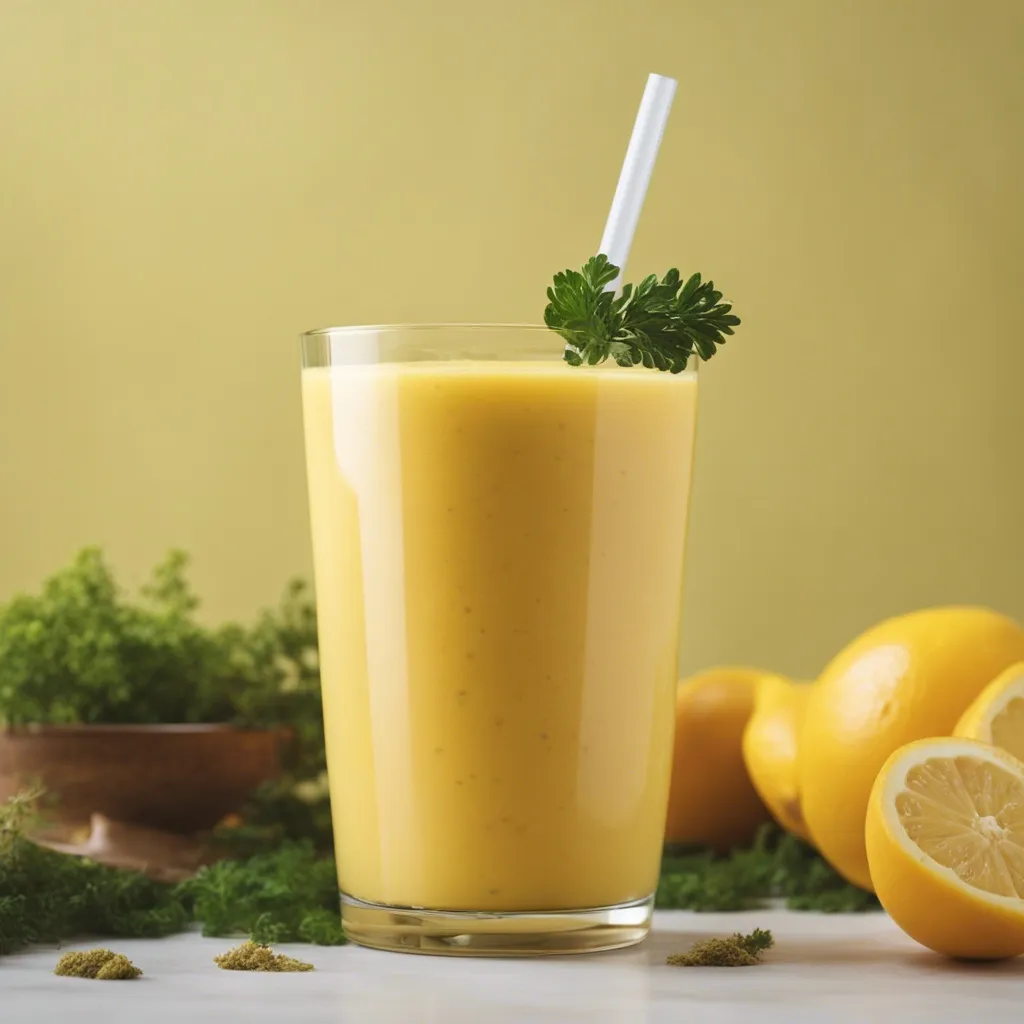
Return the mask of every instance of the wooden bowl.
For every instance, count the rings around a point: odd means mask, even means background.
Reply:
[[[279,730],[244,730],[225,725],[42,725],[0,730],[0,802],[37,781],[58,801],[49,814],[62,826],[88,825],[94,812],[116,822],[190,835],[212,827],[228,814],[237,810],[258,786],[279,774],[279,754],[285,734]]]

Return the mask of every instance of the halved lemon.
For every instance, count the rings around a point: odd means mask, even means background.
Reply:
[[[866,848],[872,882],[882,905],[899,926],[920,943],[940,953],[963,959],[998,959],[1024,954],[1024,764],[1003,750],[968,738],[920,740],[896,750],[880,771],[871,794],[866,821]]]
[[[954,730],[954,736],[976,739],[1001,747],[1020,759],[1024,759],[1024,662],[1013,665],[1001,674],[981,692],[960,718]]]

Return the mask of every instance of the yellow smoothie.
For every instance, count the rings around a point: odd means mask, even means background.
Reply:
[[[671,765],[681,588],[697,398],[697,376],[616,367],[572,368],[561,362],[467,361],[338,366],[303,370],[303,395],[327,748],[340,886],[346,894],[366,901],[438,910],[523,911],[600,907],[646,898],[656,887]]]

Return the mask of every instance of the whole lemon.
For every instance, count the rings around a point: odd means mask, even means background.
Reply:
[[[798,776],[798,735],[810,686],[779,676],[767,675],[756,682],[754,709],[743,734],[742,752],[749,776],[756,790],[775,818],[786,830],[804,839],[809,838],[801,810]]]
[[[815,845],[837,871],[854,884],[872,889],[865,847],[865,820],[869,795],[880,768],[896,749],[914,740],[951,734],[960,716],[978,693],[1006,667],[1024,658],[1024,631],[1014,621],[984,608],[953,607],[924,610],[888,620],[863,634],[833,659],[809,694],[799,740],[799,787],[803,817]]]
[[[677,692],[675,748],[665,841],[672,843],[707,845],[722,851],[751,841],[760,825],[770,820],[770,814],[755,791],[743,762],[742,741],[744,729],[753,709],[756,683],[766,673],[754,668],[724,667],[709,669],[679,683]]]

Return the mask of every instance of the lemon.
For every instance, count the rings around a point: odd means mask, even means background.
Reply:
[[[829,664],[809,694],[801,728],[798,779],[803,816],[815,846],[846,879],[865,888],[871,887],[864,841],[864,824],[869,794],[878,771],[893,751],[914,739],[951,734],[961,714],[988,683],[1010,665],[1024,659],[1024,631],[1008,618],[981,608],[943,608],[920,611],[883,622],[854,641]]]
[[[753,710],[756,681],[767,673],[753,668],[724,667],[707,670],[679,683],[677,693],[675,750],[665,839],[671,843],[707,845],[722,851],[751,841],[760,825],[771,818],[748,777],[742,754],[743,731]]]
[[[1024,954],[1024,763],[998,748],[969,739],[951,738],[917,741],[899,749],[887,761],[872,788],[866,822],[867,855],[877,895],[894,921],[915,940],[936,951],[957,958],[994,959]]]
[[[744,761],[753,786],[778,823],[791,833],[805,839],[809,837],[801,812],[797,772],[797,737],[809,687],[780,676],[768,675],[756,681],[754,709],[744,731],[742,746]]]
[[[999,676],[983,690],[961,717],[954,730],[955,736],[975,739],[1001,747],[1020,759],[1024,759],[1024,662],[1012,666]]]

